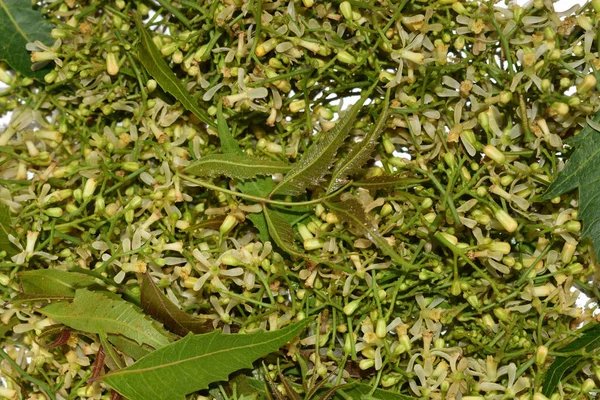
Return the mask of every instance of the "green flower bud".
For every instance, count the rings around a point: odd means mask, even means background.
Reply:
[[[44,213],[47,215],[51,217],[57,218],[62,216],[63,214],[63,209],[59,207],[54,207],[46,209],[45,208]]]
[[[343,309],[344,314],[348,315],[352,315],[358,308],[360,305],[361,301],[359,300],[355,300],[346,304]]]

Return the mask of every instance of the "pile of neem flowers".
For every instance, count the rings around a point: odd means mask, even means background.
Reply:
[[[10,399],[192,399],[332,398],[341,399],[595,399],[600,382],[599,357],[587,332],[595,333],[599,272],[590,240],[582,238],[577,192],[543,196],[573,151],[564,141],[599,123],[592,119],[600,107],[595,71],[600,68],[599,1],[557,13],[550,0],[534,0],[523,6],[454,0],[287,1],[255,0],[189,1],[59,0],[39,2],[35,11],[42,22],[22,26],[23,30],[48,27],[46,40],[29,37],[27,48],[36,73],[6,63],[0,72],[0,109],[8,122],[0,128],[0,281],[2,285],[0,397]],[[8,0],[0,20],[29,11]]]

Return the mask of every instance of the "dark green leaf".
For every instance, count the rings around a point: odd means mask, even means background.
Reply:
[[[198,176],[216,176],[223,175],[232,178],[243,180],[255,177],[258,175],[269,175],[277,173],[283,173],[289,171],[290,166],[284,162],[273,160],[266,160],[246,155],[224,154],[212,154],[206,156],[187,167],[185,171]]]
[[[136,360],[137,360],[149,354],[153,351],[153,348],[147,345],[138,345],[135,341],[121,335],[107,334],[108,341],[112,344],[122,353]]]
[[[292,227],[279,212],[264,205],[263,208],[263,212],[270,236],[280,248],[289,254],[302,257],[302,254],[298,252],[294,243],[294,232]]]
[[[19,249],[9,240],[8,235],[12,235],[16,237],[16,232],[13,227],[10,210],[4,203],[0,202],[0,251],[5,251],[9,257],[19,253]]]
[[[337,392],[342,392],[349,397],[344,397],[339,393],[337,394],[336,398],[344,399],[363,400],[416,400],[416,398],[414,397],[403,395],[380,389],[373,390],[372,386],[363,384],[351,384],[349,388],[342,388]]]
[[[186,394],[207,388],[210,383],[225,380],[232,373],[240,369],[251,367],[254,361],[276,350],[293,338],[306,326],[309,321],[304,321],[273,332],[262,332],[250,334],[234,334],[226,335],[216,331],[202,335],[189,335],[179,341],[157,350],[128,367],[105,375],[103,380],[122,395],[130,400],[183,400]]]
[[[583,228],[581,236],[591,238],[596,255],[600,260],[600,132],[588,123],[581,132],[566,143],[576,148],[570,156],[565,166],[541,198],[541,200],[548,200],[579,187],[579,216],[583,223]],[[596,128],[600,122],[600,112],[593,117],[592,123]]]
[[[254,213],[246,215],[246,219],[250,220],[254,226],[258,231],[258,238],[264,243],[271,240],[267,223],[264,213]]]
[[[40,11],[32,9],[31,1],[17,0],[0,0],[0,36],[2,39],[0,42],[0,60],[4,60],[16,71],[25,76],[35,78],[41,80],[48,71],[47,70],[33,71],[30,55],[26,48],[26,43],[32,43],[37,40],[47,45],[51,45],[53,41],[50,35],[52,27],[44,18]]]
[[[412,266],[400,255],[399,255],[387,241],[379,232],[367,215],[359,201],[355,198],[350,196],[342,196],[343,201],[338,203],[328,202],[326,204],[341,220],[350,224],[365,235],[365,237],[375,244],[376,247],[389,257],[398,265],[408,267]]]
[[[92,277],[81,273],[71,272],[53,269],[47,269],[43,270],[34,270],[21,272],[17,275],[20,279],[22,289],[25,294],[74,297],[77,289],[85,288],[97,284],[96,280]]]
[[[200,108],[196,102],[190,95],[179,79],[170,68],[163,58],[160,52],[156,47],[149,32],[137,14],[134,19],[140,36],[137,48],[138,58],[147,71],[165,91],[173,95],[176,99],[182,103],[185,108],[193,113],[203,122],[214,127],[214,123],[205,111]]]
[[[143,310],[157,320],[164,324],[166,328],[179,335],[184,336],[190,332],[197,333],[206,333],[212,330],[212,324],[208,320],[195,317],[181,310],[167,298],[159,288],[155,284],[150,275],[147,272],[143,277],[141,288],[141,306]]]
[[[106,357],[107,364],[111,370],[116,370],[124,368],[125,364],[123,360],[115,350],[112,344],[108,340],[106,333],[102,331],[99,334],[100,341],[105,353]]]
[[[20,322],[18,318],[13,316],[9,321],[8,324],[6,324],[0,323],[0,339],[4,338],[10,332],[12,332],[13,327],[19,323],[21,323]]]
[[[102,331],[107,333],[118,334],[131,338],[139,344],[147,344],[155,348],[161,348],[169,343],[169,339],[153,326],[151,321],[147,319],[143,313],[128,302],[111,298],[99,292],[94,292],[84,289],[78,289],[75,294],[73,303],[59,302],[43,307],[40,312],[56,321],[78,330],[99,334]]]
[[[304,193],[308,187],[318,184],[319,180],[327,173],[332,163],[339,148],[349,134],[353,126],[359,112],[362,106],[373,90],[374,85],[362,94],[361,98],[348,110],[331,131],[321,134],[321,138],[307,150],[300,159],[286,175],[273,191],[274,194],[297,195]]]
[[[362,141],[354,144],[348,154],[338,161],[333,171],[328,190],[329,194],[342,186],[346,183],[346,178],[350,175],[354,174],[363,170],[366,163],[371,157],[380,136],[387,124],[389,115],[389,101],[390,89],[388,89],[383,107],[378,118]]]
[[[564,373],[575,368],[582,368],[584,364],[581,361],[583,357],[578,355],[565,357],[557,357],[548,370],[544,377],[542,392],[545,396],[550,397],[555,391]],[[574,352],[580,350],[584,350],[590,352],[600,347],[600,325],[596,325],[585,331],[583,335],[569,344],[558,350],[563,353]]]

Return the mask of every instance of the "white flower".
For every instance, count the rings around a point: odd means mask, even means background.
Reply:
[[[25,248],[23,248],[21,244],[17,242],[15,237],[9,234],[9,240],[16,246],[21,250],[21,252],[11,257],[11,259],[14,263],[18,265],[22,265],[29,261],[33,256],[39,256],[47,260],[56,260],[58,257],[49,253],[41,251],[35,251],[35,246],[39,232],[28,231],[27,235],[27,239]]]

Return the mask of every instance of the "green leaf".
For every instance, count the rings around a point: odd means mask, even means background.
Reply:
[[[412,267],[401,255],[400,256],[379,232],[367,215],[359,201],[355,198],[350,196],[342,196],[342,202],[326,202],[325,204],[343,221],[348,223],[363,234],[384,254],[391,258],[397,265],[408,267]]]
[[[387,90],[383,107],[378,118],[361,142],[355,143],[347,155],[338,161],[333,171],[328,190],[328,194],[332,192],[344,185],[348,176],[354,174],[363,170],[366,163],[371,157],[380,136],[387,124],[389,115],[389,103],[390,89]]]
[[[0,202],[0,251],[5,251],[9,257],[19,253],[19,249],[10,241],[8,236],[9,234],[16,237],[16,232],[13,227],[10,210],[4,203]]]
[[[56,321],[75,329],[98,334],[102,331],[107,333],[118,334],[131,338],[139,344],[147,344],[155,348],[160,348],[169,344],[168,338],[158,331],[146,317],[130,303],[125,301],[111,298],[99,292],[94,292],[84,289],[78,289],[75,294],[73,303],[61,302],[50,304],[39,311]]]
[[[14,70],[27,77],[35,78],[41,81],[48,70],[43,70],[33,71],[30,55],[26,48],[26,43],[32,43],[37,40],[47,45],[52,45],[53,41],[50,35],[52,27],[43,16],[39,10],[32,9],[31,1],[17,0],[0,0],[0,36],[2,39],[0,42],[0,59],[6,61]]]
[[[42,270],[34,270],[21,272],[17,275],[20,279],[22,289],[24,294],[70,297],[74,297],[77,289],[86,288],[97,284],[95,278],[81,273],[71,272],[53,269],[46,269]]]
[[[121,335],[109,334],[107,337],[108,341],[118,349],[122,353],[136,360],[137,360],[149,354],[153,351],[153,348],[147,345],[139,345],[133,340],[127,338]]]
[[[344,399],[363,400],[416,400],[416,398],[414,397],[403,395],[380,389],[373,390],[372,386],[363,384],[351,384],[351,387],[347,388],[342,387],[337,391],[336,398]],[[347,397],[342,396],[341,392],[343,392]]]
[[[212,154],[203,157],[186,168],[186,172],[199,176],[215,176],[224,175],[228,177],[243,180],[252,178],[258,175],[269,175],[277,173],[283,173],[289,171],[290,166],[284,162],[273,160],[266,160],[246,155],[224,154]]]
[[[148,73],[160,85],[162,89],[174,96],[177,100],[181,102],[185,108],[193,113],[203,122],[214,127],[214,123],[206,112],[200,108],[196,102],[190,95],[179,79],[170,68],[155,45],[149,32],[137,14],[134,19],[140,36],[137,48],[138,58]]]
[[[144,311],[158,321],[164,324],[166,328],[179,335],[184,336],[190,332],[197,333],[206,333],[213,330],[210,321],[193,316],[183,311],[170,301],[155,284],[150,275],[144,274],[141,286],[141,306]]]
[[[344,142],[352,128],[359,112],[362,106],[371,93],[375,86],[373,85],[363,93],[360,99],[348,110],[331,131],[321,134],[321,138],[307,150],[300,159],[286,175],[273,191],[274,194],[297,195],[304,193],[308,187],[318,184],[319,180],[327,173],[339,148]]]
[[[29,303],[36,302],[66,301],[73,299],[73,296],[56,295],[38,294],[34,294],[21,293],[9,300],[13,304]]]
[[[103,331],[99,332],[99,337],[103,350],[107,357],[107,363],[110,369],[115,370],[121,369],[125,367],[125,365],[122,359],[116,351],[111,343],[109,343],[107,334]]]
[[[566,371],[572,371],[573,368],[581,369],[584,365],[581,361],[583,357],[578,355],[564,357],[557,357],[545,374],[543,383],[542,392],[545,396],[549,397],[555,392],[557,387],[560,382],[562,377]],[[584,350],[590,352],[600,347],[600,324],[598,324],[585,331],[583,335],[569,344],[558,350],[563,353],[574,352],[580,350]]]
[[[269,229],[267,223],[264,213],[253,213],[246,215],[246,219],[250,220],[254,226],[258,231],[258,238],[264,243],[271,240],[271,237],[269,233]]]
[[[243,368],[250,368],[254,361],[276,350],[293,338],[308,324],[307,320],[273,332],[262,332],[250,334],[222,334],[219,330],[203,335],[189,335],[178,341],[151,353],[127,368],[107,374],[102,378],[105,382],[129,400],[183,400],[186,394],[207,388],[210,383],[225,380],[232,373]]]
[[[540,199],[545,201],[579,187],[579,216],[583,223],[582,237],[591,238],[597,259],[600,259],[600,167],[600,132],[596,129],[600,127],[600,112],[595,114],[591,123],[595,128],[588,123],[578,135],[566,142],[576,150],[571,154],[565,166]]]
[[[243,153],[238,143],[233,136],[228,126],[222,110],[223,106],[220,100],[217,107],[217,129],[220,141],[222,152],[226,154],[233,154],[241,156]]]
[[[427,179],[422,179],[412,178],[408,177],[403,174],[395,174],[393,175],[388,175],[372,177],[358,182],[353,182],[352,186],[361,187],[367,189],[377,189],[388,188],[392,187],[397,189],[402,188],[406,188],[415,186],[428,181]]]
[[[298,252],[294,243],[294,232],[290,223],[283,217],[281,213],[263,204],[263,213],[268,228],[269,234],[275,243],[283,250],[289,254],[302,257],[302,254]]]

